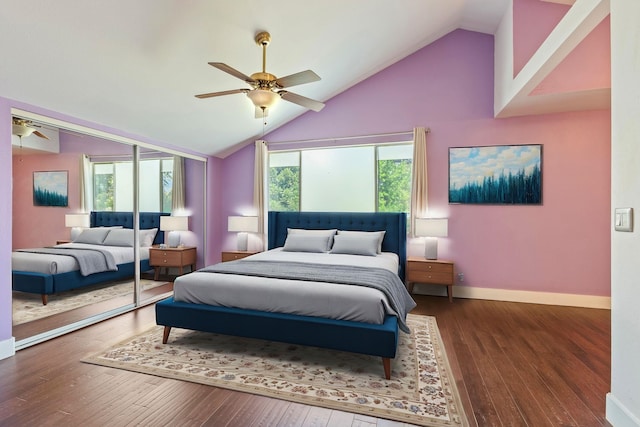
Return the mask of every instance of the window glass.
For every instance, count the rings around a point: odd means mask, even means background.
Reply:
[[[301,152],[301,211],[329,211],[368,212],[375,211],[375,149],[371,146],[307,150]]]
[[[339,211],[362,212],[382,211],[391,212],[409,212],[410,203],[413,144],[404,142],[390,144],[314,149],[280,152],[270,152],[269,157],[269,209],[283,211]]]
[[[403,144],[401,145],[387,145],[378,147],[378,196],[377,200],[378,204],[378,211],[383,212],[409,212],[410,208],[412,164],[413,148],[413,144]]]
[[[133,211],[133,163],[129,161],[115,162],[93,163],[94,209],[100,211]],[[171,212],[172,202],[173,167],[173,158],[165,159],[146,159],[140,161],[139,178],[145,185],[140,189],[139,200],[139,210],[145,212]]]
[[[296,211],[300,210],[300,151],[293,152],[270,153],[269,158],[269,210],[280,211]]]
[[[114,168],[113,163],[93,163],[93,187],[94,201],[93,205],[95,210],[100,211],[114,211]]]

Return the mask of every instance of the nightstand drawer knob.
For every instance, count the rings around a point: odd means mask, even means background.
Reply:
[[[163,259],[163,263],[167,263],[167,262],[166,258],[164,261]]]

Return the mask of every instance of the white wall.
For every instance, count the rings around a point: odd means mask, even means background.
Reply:
[[[640,0],[611,0],[612,132],[612,207],[634,207],[636,219],[634,231],[630,233],[612,231],[611,269],[612,273],[612,354],[611,391],[607,396],[606,417],[615,427],[640,426],[640,316],[637,311],[640,304],[640,219],[640,77],[640,25]]]

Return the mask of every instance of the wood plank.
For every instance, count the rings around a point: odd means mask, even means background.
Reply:
[[[463,404],[472,425],[489,426],[609,425],[605,419],[605,397],[610,387],[610,311],[603,310],[459,299],[450,305],[446,298],[414,295],[418,305],[413,313],[435,316]],[[18,352],[14,357],[0,361],[0,425],[40,425],[44,424],[81,425],[207,425],[326,426],[339,422],[354,426],[400,426],[405,424],[207,386],[82,363],[82,358],[155,325],[154,306],[149,306]]]

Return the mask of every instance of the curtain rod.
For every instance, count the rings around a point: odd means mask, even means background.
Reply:
[[[394,136],[413,134],[413,130],[408,131],[395,132],[353,136],[342,137],[328,138],[314,139],[298,140],[276,141],[272,142],[267,140],[267,145],[287,144],[296,143],[304,143],[319,142],[336,141],[349,140],[354,139],[379,137]],[[425,128],[426,133],[430,133],[430,128]]]

